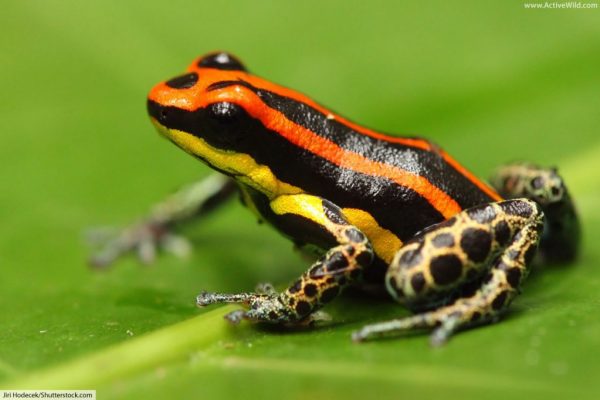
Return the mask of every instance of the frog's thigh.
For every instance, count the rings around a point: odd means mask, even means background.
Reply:
[[[430,307],[446,298],[469,282],[482,282],[474,294],[459,298],[449,305],[407,318],[369,326],[356,333],[354,339],[361,340],[394,331],[438,327],[432,338],[434,343],[442,343],[455,329],[475,321],[490,319],[507,306],[517,293],[521,282],[528,272],[527,266],[535,253],[542,227],[542,214],[536,202],[524,199],[515,199],[475,207],[465,211],[446,221],[427,230],[410,241],[399,251],[390,266],[386,279],[387,290],[398,300],[416,308],[420,306]]]

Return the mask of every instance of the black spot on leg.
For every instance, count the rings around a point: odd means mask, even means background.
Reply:
[[[406,250],[401,256],[399,260],[400,265],[404,267],[409,268],[413,267],[421,263],[423,259],[420,249],[415,249],[411,250]]]
[[[493,301],[492,304],[492,308],[497,311],[501,309],[504,305],[507,297],[508,295],[508,291],[504,290],[506,291],[502,291]]]
[[[309,271],[309,276],[313,279],[319,279],[324,278],[327,274],[323,265],[320,261],[311,267]]]
[[[317,286],[314,284],[310,283],[305,285],[303,290],[305,295],[309,297],[314,297],[317,293]]]
[[[507,243],[510,237],[510,228],[507,222],[505,221],[500,221],[495,225],[494,230],[494,235],[495,239],[499,244],[501,246],[505,246]]]
[[[342,270],[348,267],[348,261],[344,254],[339,252],[334,252],[325,262],[327,271],[333,272]]]
[[[369,251],[364,251],[359,254],[355,258],[357,263],[362,266],[369,266],[373,261],[373,253]]]
[[[327,218],[332,222],[339,225],[343,225],[347,224],[346,220],[341,213],[340,209],[332,203],[326,200],[322,201],[323,210]]]
[[[496,212],[492,206],[488,205],[486,206],[473,208],[466,211],[470,218],[482,224],[488,223],[495,219],[496,216]]]
[[[359,231],[357,229],[351,228],[345,230],[344,233],[347,239],[354,243],[361,243],[365,240],[365,236]]]
[[[416,272],[412,277],[411,280],[411,285],[415,293],[420,293],[423,289],[426,283],[424,275],[420,272]]]
[[[353,256],[355,253],[355,248],[353,246],[349,245],[348,246],[344,246],[346,247],[344,248],[348,256]]]
[[[340,289],[336,286],[327,289],[322,293],[320,297],[320,301],[323,303],[327,303],[334,299],[338,294]]]
[[[455,255],[449,254],[451,255],[445,255],[439,256],[433,259],[430,264],[430,268],[431,274],[436,284],[443,285],[449,284],[457,280],[461,276],[462,268],[462,264],[459,258]]]
[[[434,237],[432,241],[433,245],[438,248],[451,247],[455,244],[453,235],[449,233],[441,233]]]
[[[514,267],[509,269],[506,271],[506,277],[507,281],[511,286],[512,287],[516,289],[519,285],[521,277],[521,271],[518,267]]]
[[[295,309],[296,313],[301,316],[305,316],[311,312],[311,307],[309,303],[305,301],[300,301],[296,304]]]
[[[503,202],[499,203],[499,205],[503,211],[510,215],[520,216],[524,218],[528,218],[533,214],[533,209],[530,204],[522,200],[510,200]]]
[[[395,277],[391,277],[388,281],[389,281],[389,286],[395,291],[397,296],[399,297],[403,297],[404,295],[404,291],[399,286]]]
[[[472,261],[477,262],[483,262],[489,254],[491,247],[492,239],[490,234],[486,230],[475,228],[468,228],[463,232],[460,244],[463,250]]]
[[[288,289],[289,293],[296,293],[300,291],[302,287],[302,283],[301,280],[298,280]]]

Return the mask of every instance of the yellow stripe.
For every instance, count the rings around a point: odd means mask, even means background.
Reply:
[[[161,135],[173,142],[184,150],[189,154],[203,158],[206,162],[222,171],[232,174],[238,182],[249,186],[261,192],[271,199],[281,195],[303,193],[302,189],[279,180],[268,166],[258,164],[252,157],[247,154],[221,150],[213,147],[202,139],[180,130],[169,129],[158,122],[156,119],[152,118],[152,122]]]
[[[305,194],[298,195],[289,195],[279,196],[270,203],[272,209],[277,215],[290,214],[300,215],[311,220],[320,225],[327,227],[331,227],[333,224],[325,215],[323,208],[322,201],[319,197]]]
[[[350,223],[360,229],[369,239],[377,256],[389,264],[393,259],[396,253],[402,246],[402,241],[394,234],[390,231],[381,227],[371,214],[360,209],[344,208],[343,211],[344,215]]]

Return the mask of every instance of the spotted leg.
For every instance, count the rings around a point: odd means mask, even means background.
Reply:
[[[152,262],[155,258],[157,248],[161,248],[180,256],[186,254],[189,250],[189,245],[185,239],[177,235],[173,231],[174,226],[197,218],[221,204],[235,193],[236,188],[234,182],[230,179],[221,175],[213,175],[202,180],[183,187],[155,206],[149,214],[141,220],[115,233],[93,230],[88,234],[90,243],[99,248],[90,258],[90,264],[95,267],[106,267],[125,254],[133,252],[137,252],[139,259],[146,264]]]
[[[386,287],[392,296],[414,310],[428,310],[409,317],[366,326],[352,335],[356,342],[392,333],[421,329],[433,329],[431,340],[433,345],[442,344],[458,329],[473,323],[479,323],[492,320],[507,307],[519,291],[521,283],[528,273],[528,266],[536,250],[542,228],[543,215],[537,203],[526,199],[514,199],[471,208],[442,223],[431,227],[408,242],[396,255],[386,275]]]
[[[279,196],[269,203],[270,211],[268,218],[272,224],[285,233],[293,234],[296,239],[300,238],[306,244],[316,245],[321,248],[330,248],[304,274],[282,293],[274,293],[270,290],[261,293],[223,294],[204,292],[197,297],[197,305],[202,306],[217,303],[241,303],[247,305],[249,309],[234,311],[225,317],[234,324],[242,319],[281,324],[292,324],[305,323],[313,318],[316,311],[336,297],[344,287],[360,278],[362,269],[370,265],[373,259],[373,251],[367,238],[359,229],[348,223],[340,208],[328,201],[314,196],[300,194]]]
[[[534,200],[541,206],[546,220],[540,244],[540,254],[545,262],[568,262],[577,256],[580,240],[580,226],[573,201],[562,178],[555,168],[544,168],[528,163],[515,163],[502,166],[496,170],[490,181],[499,193],[506,198],[515,198],[524,197]]]

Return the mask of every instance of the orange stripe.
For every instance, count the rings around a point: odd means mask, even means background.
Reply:
[[[342,149],[337,144],[318,135],[309,130],[286,119],[284,115],[259,102],[252,112],[253,116],[259,119],[267,128],[277,132],[293,144],[309,151],[341,167],[372,176],[387,178],[402,186],[408,187],[418,193],[446,218],[449,218],[462,210],[457,202],[436,186],[431,184],[426,178],[412,174],[405,170],[380,162],[373,161],[359,154]]]
[[[259,119],[265,127],[276,132],[293,144],[321,157],[341,167],[368,175],[386,178],[402,186],[408,187],[418,193],[446,218],[450,218],[462,210],[456,201],[425,178],[394,166],[371,160],[359,154],[345,150],[335,143],[316,134],[310,130],[296,124],[289,120],[281,113],[269,107],[261,101],[256,94],[245,88],[238,86],[224,90],[217,90],[210,92],[201,91],[193,92],[194,88],[177,90],[180,96],[174,96],[174,91],[161,83],[151,91],[149,98],[166,106],[173,106],[192,111],[215,102],[224,101],[235,103],[239,105],[255,118]],[[219,71],[222,80],[224,71]],[[209,69],[203,69],[202,73],[206,73]],[[184,91],[190,91],[184,96]]]
[[[197,67],[197,62],[199,59],[190,65],[187,71],[194,72],[198,72],[200,76],[204,79],[207,71],[215,71],[220,77],[214,81],[242,79],[261,89],[270,91],[285,97],[288,97],[306,104],[354,130],[377,139],[400,144],[425,150],[431,150],[431,145],[427,140],[415,138],[405,138],[389,136],[369,129],[352,122],[337,114],[336,114],[315,102],[310,98],[294,90],[290,89],[284,87],[250,74],[238,71],[231,72]]]
[[[475,185],[487,195],[495,201],[499,201],[503,200],[501,196],[494,190],[471,173],[461,165],[447,153],[442,150],[438,150],[446,162],[449,164],[461,174]]]

